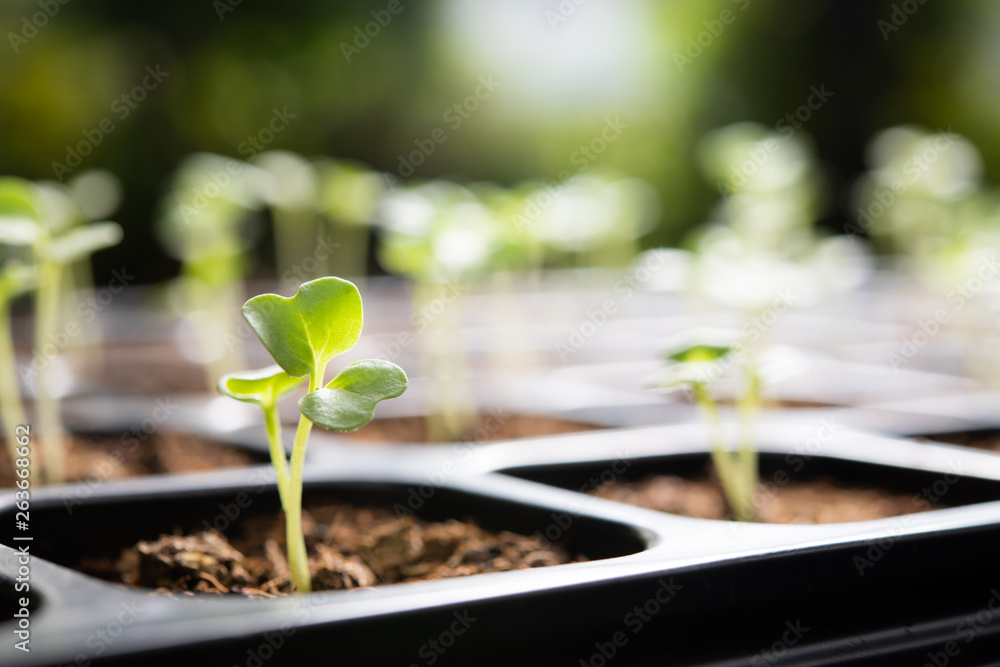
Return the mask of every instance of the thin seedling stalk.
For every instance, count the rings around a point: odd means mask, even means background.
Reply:
[[[39,444],[42,452],[44,476],[48,484],[62,483],[65,479],[65,435],[60,416],[58,402],[55,396],[53,378],[55,370],[54,356],[43,360],[39,359],[58,324],[61,280],[61,264],[45,257],[46,253],[42,251],[39,272],[39,285],[37,293],[34,351],[38,366],[35,389],[37,411],[39,422]]]
[[[753,521],[752,505],[748,501],[746,481],[743,475],[734,474],[734,468],[739,462],[727,448],[725,435],[717,404],[706,386],[699,382],[692,385],[692,390],[697,404],[703,413],[709,428],[712,461],[716,468],[723,490],[726,501],[738,521]]]
[[[311,576],[309,571],[306,548],[301,523],[303,480],[302,475],[308,439],[312,428],[312,421],[301,413],[294,441],[285,496],[286,539],[288,547],[289,563],[292,583],[299,592],[311,592]],[[310,373],[308,393],[314,392],[322,383],[322,370],[317,369]]]
[[[738,468],[743,477],[743,483],[746,493],[745,502],[750,503],[758,482],[758,455],[756,446],[755,429],[760,404],[761,384],[753,361],[748,358],[743,363],[744,383],[744,389],[738,400],[740,438],[737,456],[738,460]],[[753,521],[755,513],[751,505],[744,513],[750,517],[742,520]]]
[[[276,470],[277,485],[283,510],[288,511],[287,496],[288,496],[289,476],[288,466],[281,433],[282,433],[280,417],[275,399],[261,406],[264,413],[271,460]]]
[[[445,349],[444,338],[460,329],[458,325],[460,318],[458,299],[443,305],[440,313],[434,313],[433,304],[441,298],[432,288],[439,284],[418,280],[414,283],[414,312],[425,312],[431,314],[426,319],[427,325],[418,343],[421,369],[429,380],[437,399],[436,405],[429,406],[427,421],[428,439],[433,442],[445,442],[458,440],[475,425],[475,407],[470,398],[473,394],[468,384],[468,365],[465,350]]]

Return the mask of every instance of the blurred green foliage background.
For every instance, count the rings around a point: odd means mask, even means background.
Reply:
[[[568,170],[609,169],[648,180],[661,195],[660,219],[642,240],[646,247],[677,243],[687,230],[702,222],[720,193],[696,169],[696,144],[707,131],[741,120],[811,135],[828,183],[824,225],[839,231],[854,218],[849,187],[866,168],[865,146],[874,134],[891,125],[912,124],[962,133],[983,152],[986,180],[1000,180],[1000,5],[988,0],[936,1],[840,0],[783,3],[776,0],[393,0],[277,3],[258,0],[184,0],[158,3],[117,0],[3,0],[0,5],[0,174],[54,180],[78,152],[80,169],[106,168],[124,182],[123,206],[115,217],[125,227],[125,242],[95,257],[97,271],[126,263],[146,282],[176,276],[178,265],[155,244],[152,221],[172,173],[187,154],[201,150],[252,160],[257,147],[359,160],[398,177],[490,181],[509,186],[527,180],[558,182]],[[817,89],[831,93],[815,108],[803,107]],[[267,273],[272,252],[261,250],[257,271]],[[619,129],[596,142],[609,124]]]

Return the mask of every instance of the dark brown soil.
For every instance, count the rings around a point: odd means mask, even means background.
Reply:
[[[812,482],[789,482],[781,486],[760,487],[754,501],[758,521],[765,523],[796,524],[824,524],[878,519],[945,507],[940,504],[931,506],[923,499],[915,503],[914,496],[873,489],[847,487],[831,480],[817,480]],[[665,475],[653,475],[637,481],[614,481],[600,487],[593,492],[600,497],[665,512],[698,518],[723,520],[731,518],[719,484],[707,476],[691,479]]]
[[[257,456],[235,447],[202,439],[192,435],[163,431],[150,434],[147,440],[141,441],[130,434],[88,437],[74,435],[68,436],[67,465],[67,481],[77,481],[89,479],[118,479],[162,473],[194,472],[221,468],[242,467],[268,461],[266,453]],[[4,454],[0,456],[0,487],[14,487],[13,466],[4,444]]]
[[[479,416],[477,426],[461,436],[458,440],[479,442],[544,436],[593,430],[603,428],[595,425],[549,417],[533,415],[512,415],[502,414],[497,417],[487,414]],[[361,441],[403,442],[416,443],[429,441],[427,420],[423,416],[383,418],[374,420],[360,430],[342,434]]]
[[[302,515],[314,590],[350,589],[393,583],[447,578],[482,573],[525,569],[565,563],[572,561],[565,549],[538,536],[528,537],[509,532],[489,532],[470,521],[429,522],[409,516],[398,517],[388,508],[355,507],[344,503],[309,507]],[[124,550],[119,561],[89,560],[80,564],[79,569],[94,576],[157,590],[272,596],[292,592],[286,558],[283,520],[278,516],[253,517],[242,524],[242,533],[231,541],[217,531],[203,531],[188,535],[163,535],[155,541],[144,541]]]

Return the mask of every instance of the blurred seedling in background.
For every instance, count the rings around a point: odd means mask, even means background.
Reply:
[[[954,329],[956,345],[969,376],[1000,387],[1000,363],[982,351],[1000,344],[996,325],[998,308],[996,298],[1000,285],[996,254],[1000,244],[1000,193],[982,184],[982,159],[977,149],[966,138],[951,132],[930,132],[919,127],[901,126],[883,131],[871,141],[868,152],[871,169],[854,187],[857,221],[848,228],[855,235],[867,232],[880,249],[895,253],[895,261],[903,274],[913,277],[904,288],[915,298],[928,303],[927,294],[918,290],[922,286],[938,304],[925,306],[920,332],[932,338],[949,325]],[[907,350],[901,343],[888,353],[886,361],[895,368],[909,363],[917,351],[916,345]],[[945,336],[936,345],[947,344]]]
[[[361,277],[367,276],[370,239],[376,210],[385,190],[385,183],[381,175],[360,163],[345,160],[321,159],[314,164],[317,175],[319,188],[318,209],[325,219],[334,241],[337,245],[334,261],[329,264],[334,274]]]
[[[931,132],[915,126],[899,126],[882,131],[869,142],[867,156],[871,169],[855,184],[856,223],[847,227],[853,233],[867,232],[882,250],[898,252],[907,268],[933,285],[942,278],[937,257],[947,252],[948,248],[941,248],[941,243],[978,231],[984,221],[974,215],[976,205],[985,203],[981,180],[983,167],[979,151],[963,136],[949,132]],[[944,275],[945,282],[951,281],[952,276]]]
[[[428,405],[428,434],[432,441],[457,440],[475,427],[476,407],[470,382],[466,342],[453,338],[463,331],[459,292],[486,276],[495,256],[502,247],[503,237],[500,224],[486,205],[470,190],[455,183],[436,181],[414,186],[399,187],[387,194],[380,207],[378,218],[383,232],[379,252],[380,264],[390,272],[413,279],[413,323],[421,371],[429,385],[426,396],[435,402]]]
[[[53,183],[35,183],[15,178],[0,179],[0,241],[13,256],[20,248],[30,265],[35,288],[34,346],[32,363],[23,369],[23,376],[34,380],[38,424],[37,439],[42,456],[43,477],[49,484],[65,481],[65,437],[57,398],[59,393],[57,359],[80,331],[80,322],[71,319],[61,331],[62,316],[68,305],[73,313],[77,312],[75,300],[79,295],[69,275],[73,264],[87,261],[94,252],[117,244],[122,239],[122,229],[117,223],[106,221],[85,223],[87,213],[104,212],[99,206],[93,209],[79,206],[72,189]],[[20,396],[6,393],[15,391],[14,387],[5,387],[4,401],[9,405],[20,406]],[[14,278],[15,287],[25,287],[22,279]],[[16,273],[23,269],[9,268]]]
[[[633,261],[639,250],[639,237],[651,230],[659,212],[659,206],[654,189],[644,180],[608,173],[577,175],[560,184],[526,184],[523,203],[510,218],[519,234],[532,240],[544,249],[544,265],[554,268],[624,267]]]
[[[822,236],[814,226],[825,204],[820,167],[802,130],[792,136],[783,136],[757,124],[741,123],[713,131],[702,140],[700,157],[705,173],[725,195],[712,214],[709,222],[693,232],[686,242],[687,285],[697,307],[703,308],[712,303],[737,308],[752,318],[775,306],[776,300],[793,301],[796,307],[812,304],[854,288],[867,279],[871,271],[871,259],[864,246],[845,236]]]
[[[170,192],[162,203],[158,224],[159,237],[166,251],[181,262],[180,274],[173,284],[171,295],[179,312],[184,316],[185,331],[193,334],[194,342],[181,346],[189,359],[204,366],[207,386],[213,389],[221,375],[244,368],[239,340],[235,335],[238,323],[234,315],[244,298],[243,279],[249,269],[250,253],[261,233],[261,219],[256,214],[263,206],[263,196],[269,179],[263,171],[242,161],[206,153],[198,153],[188,157],[180,166],[174,176]]]
[[[268,151],[259,155],[254,163],[268,175],[268,183],[263,191],[272,216],[275,244],[276,268],[282,284],[295,283],[332,273],[360,278],[366,276],[371,226],[375,211],[384,188],[383,178],[360,163],[326,158],[311,161],[289,151]]]
[[[738,331],[719,329],[694,329],[680,335],[666,346],[664,356],[671,365],[657,379],[658,386],[667,389],[682,387],[690,390],[709,430],[712,461],[722,487],[726,503],[736,519],[740,521],[752,521],[756,518],[752,499],[757,487],[758,461],[755,439],[755,425],[761,405],[761,380],[754,362],[738,342]],[[712,385],[730,363],[739,363],[742,387],[736,400],[739,416],[739,440],[736,449],[729,447],[717,402],[712,393]],[[731,355],[739,355],[739,360],[724,361]]]
[[[242,314],[277,364],[263,369],[225,375],[219,382],[219,391],[235,399],[259,405],[264,413],[272,462],[275,468],[281,505],[285,514],[287,550],[292,582],[298,593],[311,591],[311,581],[301,523],[302,489],[302,471],[312,424],[335,431],[354,431],[371,421],[377,402],[402,395],[408,385],[407,376],[398,366],[384,360],[363,360],[348,365],[327,384],[323,385],[325,370],[334,357],[351,349],[359,339],[363,322],[362,300],[355,284],[335,277],[325,277],[304,283],[290,299],[270,293],[254,297],[244,304]],[[289,462],[283,444],[277,403],[280,398],[300,385],[308,377],[308,391],[298,402],[300,415]]]
[[[409,276],[414,280],[414,313],[425,312],[439,301],[445,285],[488,286],[494,293],[493,329],[499,334],[490,352],[499,370],[530,364],[531,342],[518,338],[526,318],[518,315],[519,305],[512,296],[524,287],[513,283],[514,274],[535,282],[543,268],[609,266],[624,265],[635,256],[637,237],[649,228],[657,208],[650,186],[637,179],[590,176],[577,176],[555,187],[529,183],[510,189],[492,184],[473,184],[467,187],[442,180],[396,188],[384,197],[377,216],[382,232],[379,259],[384,268],[393,273]],[[457,344],[448,344],[449,337],[462,330],[458,305],[452,300],[433,318],[421,318],[418,334],[421,368],[431,385],[430,394],[440,398],[440,406],[431,406],[431,440],[455,440],[474,426],[475,409],[468,384],[466,355],[456,353]]]
[[[260,193],[270,210],[274,239],[276,269],[283,282],[291,280],[295,271],[302,273],[301,263],[312,255],[320,230],[317,208],[319,185],[312,164],[299,155],[286,151],[268,151],[258,155],[253,163],[266,176]],[[311,275],[300,278],[295,285],[305,279],[318,277],[320,269],[324,274],[327,269],[325,261],[323,266],[314,267]]]

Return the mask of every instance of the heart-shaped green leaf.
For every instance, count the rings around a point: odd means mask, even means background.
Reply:
[[[304,378],[293,378],[286,373],[278,365],[272,365],[261,369],[230,373],[221,377],[218,384],[218,388],[221,394],[243,401],[266,406],[275,404],[279,398],[300,384]]]
[[[324,277],[302,284],[293,297],[287,298],[274,294],[266,294],[253,297],[244,304],[242,313],[261,341],[281,367],[294,378],[313,373],[320,377],[330,359],[352,348],[360,336],[363,314],[360,294],[353,283],[334,277]]]
[[[408,385],[408,379],[404,371],[398,366],[390,362],[378,359],[369,359],[352,363],[346,367],[332,380],[327,384],[325,388],[336,389],[342,389],[366,396],[377,402],[383,400],[397,397],[405,391]]]
[[[393,363],[381,360],[363,360],[347,366],[324,388],[306,395],[298,403],[300,412],[316,424],[329,430],[348,431],[356,430],[367,424],[373,417],[374,407],[379,401],[397,397],[405,391],[408,381],[404,371]]]
[[[99,250],[116,245],[121,241],[123,234],[121,226],[114,222],[104,221],[71,228],[54,239],[51,243],[48,254],[49,258],[59,263],[65,264],[86,257]]]

